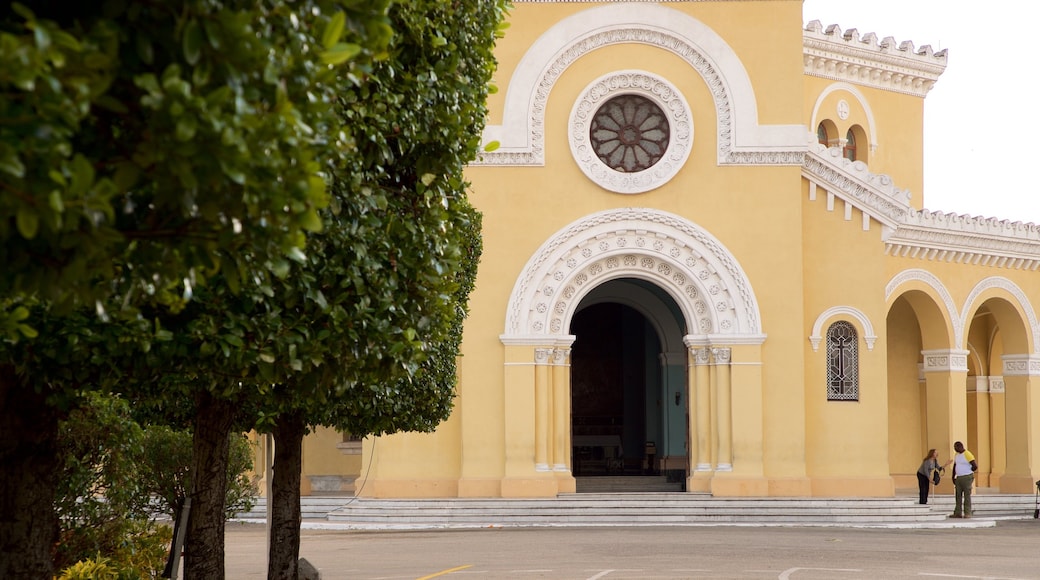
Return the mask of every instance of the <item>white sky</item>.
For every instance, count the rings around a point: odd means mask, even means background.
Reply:
[[[1040,223],[1040,188],[1027,177],[1038,161],[1035,154],[1040,148],[1040,121],[1037,117],[1037,88],[1040,83],[1032,57],[1039,44],[1032,31],[1040,16],[1040,2],[1033,0],[993,0],[983,3],[966,0],[803,0],[803,25],[818,19],[823,25],[838,24],[843,31],[855,27],[861,36],[874,31],[880,39],[891,36],[898,42],[911,40],[916,50],[929,43],[935,51],[948,48],[948,66],[925,100],[924,208],[1027,222]],[[921,199],[922,192],[912,191],[913,199]]]

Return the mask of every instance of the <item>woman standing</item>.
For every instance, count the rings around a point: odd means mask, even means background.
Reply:
[[[927,454],[917,472],[917,476],[919,487],[919,504],[927,504],[932,474],[935,470],[944,471],[945,466],[939,466],[938,461],[937,450],[933,448]]]

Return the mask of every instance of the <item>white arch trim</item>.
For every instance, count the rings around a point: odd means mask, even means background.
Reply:
[[[602,47],[625,43],[650,45],[675,53],[699,73],[712,93],[717,114],[718,163],[781,164],[801,165],[807,146],[805,125],[759,125],[755,92],[746,70],[734,51],[716,32],[688,14],[660,5],[645,3],[617,3],[586,9],[559,21],[536,40],[521,59],[507,85],[502,125],[487,125],[483,137],[483,146],[496,141],[500,144],[495,151],[485,153],[474,164],[523,165],[544,165],[544,116],[549,94],[557,80],[567,68],[585,54]]]
[[[967,322],[969,314],[969,310],[980,295],[988,289],[1002,289],[1015,297],[1026,316],[1033,342],[1033,354],[1040,354],[1040,325],[1035,312],[1025,292],[1009,279],[997,276],[993,276],[985,279],[976,284],[966,299],[961,311],[961,320]]]
[[[813,134],[820,123],[819,112],[823,102],[832,92],[843,91],[850,93],[859,103],[863,108],[866,114],[868,123],[870,143],[869,144],[871,153],[876,152],[878,145],[877,131],[873,111],[862,92],[854,86],[845,82],[835,82],[830,85],[821,92],[815,103],[811,118]]]
[[[983,292],[990,289],[1001,289],[1012,295],[1018,302],[1026,316],[1033,342],[1033,354],[1040,354],[1040,325],[1035,311],[1025,292],[1009,279],[997,276],[987,278],[978,282],[968,295],[960,311],[958,311],[949,292],[938,278],[929,272],[919,269],[908,269],[894,276],[886,287],[886,301],[905,283],[912,280],[920,281],[932,287],[941,298],[954,327],[954,337],[955,345],[965,344],[965,328],[968,322],[969,309]]]
[[[660,342],[662,352],[673,357],[686,354],[686,347],[683,341],[684,334],[672,312],[660,298],[648,290],[634,285],[627,285],[621,289],[605,285],[599,285],[588,293],[581,304],[582,308],[602,303],[615,303],[627,306],[642,314],[654,329]]]
[[[874,328],[868,317],[860,310],[850,306],[836,306],[828,309],[821,313],[816,320],[813,326],[812,333],[809,337],[813,350],[817,351],[822,338],[821,332],[823,324],[833,317],[847,317],[852,318],[859,322],[864,331],[863,338],[866,344],[868,351],[872,351],[875,343],[878,337],[875,333]]]
[[[885,300],[889,301],[895,292],[903,285],[911,281],[919,281],[933,288],[941,299],[953,326],[955,344],[959,345],[964,343],[964,317],[959,315],[951,295],[937,276],[923,269],[909,269],[901,272],[893,277],[886,286]]]
[[[684,318],[688,335],[708,339],[720,344],[726,340],[734,344],[760,343],[764,340],[758,303],[748,278],[733,255],[713,236],[695,224],[677,215],[649,208],[621,208],[588,215],[563,228],[546,241],[531,257],[519,275],[509,299],[502,342],[508,344],[534,344],[555,341],[565,336],[578,305],[592,289],[609,280],[627,278],[646,280],[658,286],[675,300]]]

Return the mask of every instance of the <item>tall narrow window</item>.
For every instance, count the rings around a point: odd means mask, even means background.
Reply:
[[[843,152],[845,158],[851,161],[856,161],[857,157],[856,152],[856,146],[857,148],[856,139],[853,130],[849,129],[846,135],[846,143]]]
[[[820,145],[829,146],[829,137],[827,133],[827,130],[823,123],[819,123],[817,130],[817,139]]]
[[[851,324],[845,321],[837,321],[828,328],[827,335],[827,400],[845,400],[858,401],[858,339],[856,330]]]

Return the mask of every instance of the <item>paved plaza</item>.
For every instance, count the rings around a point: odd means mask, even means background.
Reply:
[[[1040,520],[1002,520],[992,527],[958,527],[939,529],[856,529],[832,527],[689,526],[685,527],[503,528],[398,532],[368,532],[303,529],[301,555],[319,569],[324,580],[422,580],[436,578],[451,580],[497,579],[628,580],[638,579],[857,580],[949,579],[1040,580]],[[265,578],[265,526],[229,522],[226,535],[228,580]]]

